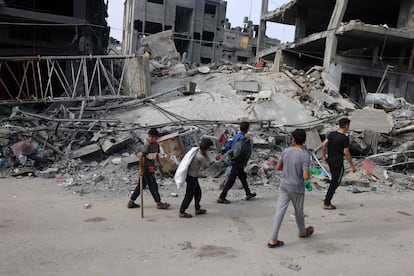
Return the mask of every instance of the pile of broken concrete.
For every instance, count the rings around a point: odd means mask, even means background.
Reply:
[[[146,132],[151,127],[157,127],[162,135],[160,139],[163,172],[157,172],[162,190],[172,190],[175,186],[172,176],[184,154],[204,136],[208,136],[215,141],[216,148],[211,151],[212,164],[206,171],[216,179],[217,190],[223,181],[229,164],[225,161],[213,162],[215,154],[237,131],[237,122],[248,119],[252,125],[251,131],[254,142],[254,153],[247,167],[250,182],[258,188],[271,189],[278,187],[280,174],[274,168],[281,151],[290,144],[289,132],[296,128],[306,128],[308,139],[306,145],[313,155],[312,168],[312,182],[317,189],[325,190],[329,181],[329,172],[326,164],[321,162],[321,142],[330,131],[335,130],[338,119],[343,116],[351,117],[351,150],[358,168],[358,173],[347,173],[342,185],[350,185],[350,192],[387,192],[414,189],[413,180],[414,149],[413,136],[413,106],[401,100],[398,108],[383,108],[376,104],[362,108],[325,85],[322,68],[314,67],[306,72],[286,67],[280,72],[271,72],[270,67],[258,68],[254,66],[224,63],[205,66],[200,70],[185,69],[179,74],[153,79],[152,94],[144,99],[126,104],[110,102],[90,103],[84,109],[73,105],[55,104],[44,109],[34,111],[25,106],[11,109],[1,119],[0,140],[2,151],[0,172],[3,177],[36,177],[55,178],[58,185],[79,194],[93,193],[105,196],[116,194],[127,195],[137,183],[139,159],[137,155],[146,139]],[[34,149],[25,162],[10,149],[18,142],[31,143]],[[193,84],[191,93],[183,93],[188,82]],[[41,159],[33,160],[29,158],[34,152]]]

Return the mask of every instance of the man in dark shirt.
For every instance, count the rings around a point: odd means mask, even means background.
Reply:
[[[336,132],[331,132],[322,144],[322,152],[324,161],[328,163],[330,169],[331,175],[331,182],[326,195],[324,202],[323,209],[331,210],[336,208],[331,202],[333,196],[341,181],[344,171],[343,159],[344,154],[351,167],[353,173],[356,171],[350,154],[349,147],[349,138],[344,134],[349,130],[350,124],[350,120],[347,118],[343,118],[339,120],[339,128]],[[326,148],[328,148],[328,159],[326,156]]]

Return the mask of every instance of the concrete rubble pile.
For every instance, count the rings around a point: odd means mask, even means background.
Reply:
[[[275,170],[275,164],[282,150],[288,146],[290,141],[289,132],[296,128],[304,128],[307,132],[307,146],[314,156],[312,163],[312,181],[317,190],[324,191],[328,185],[329,175],[327,164],[322,163],[320,145],[327,133],[336,129],[336,123],[341,116],[349,116],[351,120],[351,151],[358,169],[358,173],[346,173],[342,185],[350,185],[349,191],[354,193],[371,191],[390,192],[414,188],[413,181],[414,150],[412,121],[414,109],[412,105],[402,100],[399,108],[390,109],[375,105],[361,107],[325,86],[322,67],[314,67],[306,72],[285,66],[281,72],[274,73],[266,66],[260,68],[242,64],[216,63],[207,66],[195,68],[185,67],[180,74],[153,78],[152,95],[163,95],[143,99],[137,103],[116,108],[116,103],[107,103],[98,107],[90,105],[83,110],[82,119],[78,119],[81,111],[73,106],[55,105],[41,112],[30,112],[24,107],[15,108],[1,119],[0,140],[2,151],[0,172],[2,177],[28,175],[55,179],[58,185],[79,194],[92,193],[107,197],[114,193],[126,195],[135,187],[138,177],[139,152],[146,138],[149,127],[156,127],[160,130],[161,160],[164,171],[157,173],[162,192],[168,193],[176,190],[172,176],[184,154],[204,136],[210,137],[215,143],[216,147],[210,151],[212,161],[222,145],[238,131],[238,121],[247,120],[251,122],[251,133],[254,140],[254,152],[247,168],[249,182],[257,189],[273,189],[278,186],[280,173]],[[224,180],[228,163],[224,160],[213,163],[207,170],[217,191]],[[32,160],[29,153],[25,162],[10,150],[13,144],[22,141],[31,142],[38,159]],[[181,88],[189,83],[193,83],[190,93],[185,93]]]

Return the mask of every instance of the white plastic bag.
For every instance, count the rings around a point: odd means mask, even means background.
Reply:
[[[183,186],[186,180],[188,169],[197,152],[199,148],[197,147],[192,147],[184,156],[179,165],[175,173],[174,178],[175,181],[178,189],[182,186]]]

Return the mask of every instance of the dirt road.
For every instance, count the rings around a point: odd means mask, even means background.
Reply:
[[[338,209],[331,211],[321,210],[323,192],[315,191],[306,195],[305,209],[307,224],[315,226],[315,234],[307,239],[298,239],[295,223],[290,206],[281,229],[280,237],[285,243],[284,248],[268,249],[265,244],[271,234],[277,191],[259,194],[257,199],[251,201],[235,200],[231,205],[220,205],[215,202],[218,192],[213,190],[203,191],[202,206],[208,210],[207,215],[184,219],[178,218],[177,213],[183,194],[176,198],[165,198],[172,206],[171,210],[156,210],[148,191],[145,195],[145,219],[140,219],[140,209],[126,209],[127,198],[96,200],[92,196],[82,197],[65,192],[52,180],[24,178],[20,179],[0,179],[0,275],[252,275],[412,275],[414,268],[414,192],[403,192],[391,194],[381,194],[371,193],[351,194],[341,187],[334,199]],[[83,210],[84,203],[90,203],[93,207]]]

